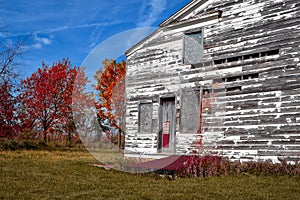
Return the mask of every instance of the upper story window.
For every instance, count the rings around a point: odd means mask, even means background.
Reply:
[[[198,32],[185,33],[184,36],[184,42],[183,63],[186,64],[193,64],[200,63],[202,59],[202,50],[203,52],[202,43],[202,31],[196,31]]]

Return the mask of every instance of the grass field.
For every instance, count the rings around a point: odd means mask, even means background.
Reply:
[[[196,179],[179,178],[171,181],[165,178],[161,178],[155,175],[140,175],[128,174],[112,170],[107,171],[91,165],[98,162],[86,151],[82,150],[33,151],[25,150],[23,151],[4,151],[0,152],[0,199],[109,199],[216,199],[300,199],[300,182],[299,177],[278,176],[276,177],[257,177],[253,176],[223,177]]]

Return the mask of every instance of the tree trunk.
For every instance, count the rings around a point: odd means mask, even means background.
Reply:
[[[123,150],[122,145],[122,132],[120,128],[118,131],[118,145],[119,151]]]
[[[68,142],[71,143],[72,137],[71,132],[68,132]]]
[[[45,130],[43,136],[44,138],[43,139],[46,144],[47,142],[47,135]]]

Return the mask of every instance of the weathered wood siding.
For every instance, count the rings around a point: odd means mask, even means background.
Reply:
[[[176,153],[188,154],[195,151],[199,146],[199,142],[202,137],[203,148],[229,157],[233,159],[271,159],[276,161],[281,157],[293,162],[300,159],[300,24],[300,4],[298,0],[214,0],[198,16],[187,19],[183,19],[185,23],[175,22],[160,28],[156,33],[127,55],[127,76],[126,90],[127,94],[126,143],[125,151],[127,155],[134,154],[156,154],[158,146],[159,120],[159,97],[176,96]],[[209,88],[211,98],[203,99],[201,109],[196,106],[195,111],[202,110],[203,114],[202,136],[195,134],[197,127],[189,132],[182,130],[180,121],[186,88]],[[193,66],[183,64],[183,38],[185,31],[202,28],[203,45],[202,62]],[[152,115],[151,132],[139,132],[139,105],[144,102],[152,102]],[[213,13],[221,10],[222,16],[217,17]],[[190,19],[194,19],[194,23],[186,23]]]

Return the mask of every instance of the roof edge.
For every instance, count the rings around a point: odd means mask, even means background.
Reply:
[[[167,19],[160,24],[159,27],[163,27],[166,26],[173,21],[176,20],[182,16],[184,16],[188,11],[197,6],[200,4],[203,4],[209,1],[210,0],[194,0],[190,2],[190,3],[186,5],[178,11],[176,12]]]
[[[194,8],[200,5],[201,6],[210,1],[211,0],[192,0],[192,1],[176,12],[167,19],[160,24],[155,31],[137,43],[127,50],[125,52],[126,57],[130,56],[135,49],[137,48],[146,41],[152,37],[164,28],[170,26],[168,25],[172,25],[169,27],[178,26],[171,23],[173,22],[178,19],[178,18],[183,17],[191,13],[190,11]],[[181,24],[186,23],[184,20]],[[200,17],[203,18],[203,16]],[[200,19],[195,19],[198,20]]]
[[[154,36],[156,34],[162,29],[158,28],[156,30],[146,37],[137,43],[127,50],[125,52],[126,57],[131,55],[131,54],[136,48],[142,44],[147,40]]]

